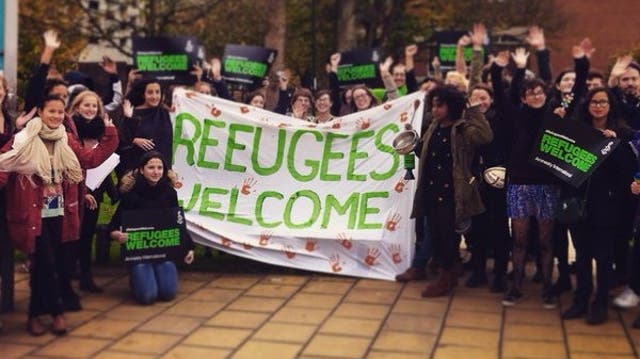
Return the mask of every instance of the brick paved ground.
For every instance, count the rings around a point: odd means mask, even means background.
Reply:
[[[545,311],[537,294],[540,287],[528,282],[526,299],[516,307],[504,310],[499,303],[500,296],[488,292],[486,288],[478,289],[457,288],[454,295],[444,298],[424,300],[419,294],[425,282],[403,284],[290,271],[270,274],[241,273],[241,269],[227,272],[181,272],[180,293],[176,300],[144,307],[135,304],[128,296],[127,278],[122,268],[100,268],[98,280],[107,289],[104,294],[83,296],[84,311],[66,314],[72,329],[66,337],[58,338],[50,334],[35,339],[24,331],[28,293],[28,276],[17,273],[15,312],[0,315],[5,327],[0,336],[0,358],[253,358],[396,358],[400,359],[429,358],[573,358],[635,358],[640,349],[640,331],[628,328],[637,311],[622,312],[610,311],[607,324],[595,327],[586,325],[583,320],[565,321],[560,320],[560,308]],[[565,294],[561,306],[568,306],[570,298]]]

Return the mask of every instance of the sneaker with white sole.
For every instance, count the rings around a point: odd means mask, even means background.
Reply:
[[[614,306],[625,309],[636,307],[640,303],[640,299],[632,289],[627,286],[624,291],[616,297],[613,301]]]

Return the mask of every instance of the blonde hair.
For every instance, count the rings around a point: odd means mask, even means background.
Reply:
[[[445,84],[450,85],[455,85],[461,91],[465,93],[468,91],[469,85],[469,80],[466,79],[465,75],[457,71],[449,71],[446,75],[445,80]]]
[[[89,90],[84,90],[75,96],[71,104],[70,108],[70,112],[72,113],[76,112],[83,100],[90,96],[94,96],[97,100],[98,108],[97,117],[102,117],[105,112],[103,103],[99,95],[93,91]]]

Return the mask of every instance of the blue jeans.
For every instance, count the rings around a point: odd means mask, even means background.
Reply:
[[[423,237],[421,242],[417,246],[415,254],[412,263],[412,267],[418,269],[424,269],[428,262],[432,256],[432,245],[431,241],[430,230],[425,216],[421,219],[423,219],[422,223],[418,223],[416,220],[416,226],[423,225]]]
[[[156,263],[142,263],[133,265],[130,269],[130,284],[131,290],[137,302],[144,305],[151,304],[157,300],[170,301],[176,297],[178,289],[178,279],[176,265],[170,261]]]

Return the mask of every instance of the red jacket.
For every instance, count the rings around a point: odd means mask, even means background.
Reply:
[[[35,238],[41,234],[43,187],[38,178],[34,177],[34,186],[26,176],[14,173],[0,172],[0,186],[6,186],[7,219],[9,238],[18,249],[28,254],[33,252],[35,248]],[[116,127],[106,127],[105,133],[98,146],[94,149],[84,148],[72,135],[68,133],[68,144],[76,155],[82,168],[84,169],[97,167],[109,157],[115,150],[119,142]],[[79,230],[80,224],[79,220],[78,185],[63,182],[64,198],[64,208],[62,242],[79,239]],[[0,152],[6,152],[10,150],[13,143],[13,138],[4,146]]]

